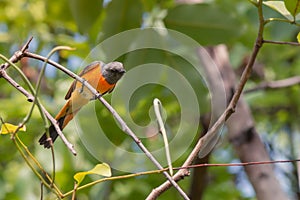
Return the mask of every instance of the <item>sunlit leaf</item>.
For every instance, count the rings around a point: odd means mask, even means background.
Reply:
[[[267,6],[276,11],[282,15],[289,20],[291,20],[291,21],[295,18],[292,15],[287,9],[283,1],[264,1],[263,3]]]
[[[13,133],[17,130],[18,126],[8,123],[3,123],[1,127],[0,134],[8,134]],[[18,130],[20,131],[24,131],[25,133],[26,129],[25,125]]]
[[[300,11],[300,0],[285,0],[284,3],[287,10],[295,17]]]
[[[110,177],[111,175],[111,169],[109,165],[105,163],[101,164],[96,165],[93,169],[92,169],[88,171],[83,172],[79,172],[74,175],[74,179],[77,181],[78,185],[82,182],[86,175],[91,174],[95,174],[107,177]]]
[[[300,42],[300,31],[297,35],[297,40],[299,44]]]

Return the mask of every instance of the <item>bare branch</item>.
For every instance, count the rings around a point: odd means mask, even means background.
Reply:
[[[11,61],[13,63],[15,63],[19,61],[23,56],[23,54],[29,47],[30,42],[32,41],[33,37],[30,37],[28,41],[24,44],[20,50],[15,52],[14,55],[8,60]],[[6,63],[0,65],[0,71],[7,69],[10,65],[7,61]]]
[[[162,134],[165,147],[165,150],[167,161],[169,168],[169,172],[172,177],[173,174],[173,170],[171,158],[169,148],[169,144],[168,142],[166,130],[164,124],[162,117],[161,111],[162,109],[162,104],[158,98],[155,98],[153,101],[154,111],[156,115],[157,120],[159,127],[160,133]]]
[[[196,145],[182,166],[183,167],[187,166],[192,164],[193,160],[198,156],[198,153],[204,145],[207,140],[217,133],[219,129],[225,122],[235,111],[236,106],[239,99],[241,95],[245,85],[249,78],[251,74],[252,68],[257,56],[260,49],[263,44],[263,36],[264,20],[262,10],[262,0],[259,0],[258,5],[259,24],[259,28],[255,44],[254,45],[251,56],[243,72],[239,83],[236,90],[233,95],[232,99],[226,109],[214,124],[203,137],[199,139]],[[165,182],[155,189],[148,195],[147,199],[150,200],[155,199],[161,194],[165,191],[171,187],[170,182]],[[181,180],[185,176],[189,174],[188,169],[182,169],[177,172],[173,177],[174,180],[177,181]]]
[[[45,114],[46,116],[52,124],[53,124],[61,138],[70,151],[75,155],[77,154],[72,144],[69,142],[68,141],[63,134],[60,129],[56,122],[56,121],[46,109],[41,105],[42,110]],[[28,101],[33,102],[34,100],[34,96],[26,91],[25,89],[16,82],[8,75],[7,74],[4,70],[0,70],[1,74],[2,77],[9,83],[23,94],[26,96]]]
[[[125,122],[109,103],[102,97],[100,93],[98,93],[96,89],[91,86],[87,81],[71,71],[67,69],[61,65],[51,60],[47,60],[45,57],[25,51],[23,56],[32,58],[40,60],[48,63],[52,65],[65,73],[71,77],[82,83],[83,86],[90,90],[91,93],[94,94],[97,99],[109,110],[120,125],[123,131],[130,136],[139,147],[146,155],[158,169],[163,169],[163,168],[150,152],[143,144],[140,140],[128,126]],[[168,180],[168,182],[176,188],[180,194],[184,199],[189,199],[187,195],[185,193],[180,187],[172,178],[168,173],[164,171],[163,173]]]
[[[290,78],[274,81],[269,81],[263,82],[259,84],[253,88],[249,89],[244,91],[244,93],[249,93],[254,92],[259,90],[274,89],[279,89],[289,87],[300,84],[300,76],[295,76]]]
[[[294,42],[289,42],[275,41],[267,40],[263,40],[263,43],[275,44],[282,45],[287,45],[296,46],[300,46],[300,43]]]
[[[35,102],[35,96],[32,96],[36,94],[34,90],[28,81],[26,77],[21,77],[25,80],[24,81],[28,83],[29,89],[30,89],[33,95],[30,94],[10,77],[7,74],[5,70],[6,69],[11,65],[16,62],[20,60],[24,55],[29,46],[29,45],[32,40],[32,36],[19,51],[15,52],[13,56],[9,59],[8,60],[1,55],[1,58],[6,60],[6,63],[2,64],[0,67],[0,78],[2,77],[5,79],[14,87],[27,97],[28,102],[34,102],[38,105],[38,107],[44,120],[44,115],[48,115],[47,117],[53,124],[58,133],[61,137],[63,141],[71,152],[75,155],[77,154],[73,146],[64,136],[59,127],[56,123],[56,121],[46,110],[41,104],[37,98]],[[16,66],[15,69],[19,70]]]
[[[297,160],[287,160],[267,161],[254,162],[238,163],[228,163],[208,164],[204,163],[200,164],[191,165],[184,167],[174,167],[173,170],[188,169],[194,168],[209,167],[220,167],[237,166],[241,166],[262,165],[266,165],[278,163],[283,163],[300,162],[300,159],[295,159]],[[96,184],[108,181],[118,180],[131,178],[146,175],[162,173],[163,171],[167,171],[170,169],[166,168],[165,168],[161,170],[154,170],[128,174],[117,176],[115,176],[104,178],[99,179],[81,186],[77,187],[76,186],[76,191],[78,191],[86,188]],[[74,189],[62,195],[62,197],[66,197],[72,195],[74,191]]]

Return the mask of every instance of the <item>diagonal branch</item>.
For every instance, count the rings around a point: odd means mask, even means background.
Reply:
[[[229,104],[225,110],[214,124],[203,137],[199,139],[196,145],[182,166],[185,167],[192,164],[193,160],[198,156],[198,152],[202,149],[205,143],[211,138],[215,136],[220,128],[225,122],[234,112],[245,85],[249,78],[251,74],[252,68],[253,66],[259,51],[263,44],[263,36],[264,20],[262,10],[262,0],[257,3],[258,8],[259,22],[260,22],[257,36],[256,41],[253,48],[251,56],[243,72],[238,85]],[[155,199],[165,191],[171,187],[170,182],[165,182],[156,188],[148,195],[147,200]],[[179,181],[189,174],[189,171],[186,169],[182,169],[177,172],[173,177],[174,181]],[[203,60],[203,55],[200,50],[198,54]]]
[[[17,62],[22,58],[29,47],[29,45],[33,38],[31,36],[28,41],[23,45],[21,49],[15,52],[13,56],[9,59],[5,59],[6,61],[5,63],[0,65],[0,78],[2,78],[6,79],[9,83],[23,94],[26,96],[28,101],[31,102],[37,103],[39,109],[44,120],[44,114],[46,110],[41,104],[38,99],[35,102],[35,97],[33,96],[35,93],[34,89],[31,89],[32,95],[29,93],[22,87],[17,83],[10,77],[7,74],[5,70],[11,65],[12,65]],[[64,136],[59,127],[56,123],[56,121],[48,112],[48,114],[47,118],[53,123],[54,121],[54,127],[58,133],[61,137],[63,141],[71,152],[75,155],[77,154],[73,146]],[[23,76],[24,81],[26,82],[28,81],[25,76],[24,78]],[[2,56],[1,54],[1,58],[4,59]]]
[[[83,86],[90,90],[91,93],[95,95],[98,100],[109,110],[120,125],[122,129],[126,134],[130,136],[139,147],[146,155],[159,170],[164,169],[161,165],[144,145],[141,141],[135,134],[128,126],[125,122],[109,103],[102,97],[100,93],[98,93],[96,89],[91,86],[87,81],[71,71],[67,69],[61,65],[51,60],[47,60],[45,57],[26,51],[23,56],[28,57],[46,62],[47,62],[65,73],[71,77],[82,83]],[[172,178],[168,173],[164,171],[163,173],[166,178],[167,178],[169,183],[175,187],[183,198],[185,199],[189,199],[188,197],[185,193],[180,187]]]
[[[63,141],[70,151],[75,155],[77,154],[71,143],[69,142],[68,141],[63,134],[60,129],[56,122],[56,121],[46,109],[41,105],[40,104],[43,113],[45,114],[48,119],[54,126],[58,132]],[[29,102],[33,102],[35,98],[34,97],[33,95],[28,92],[21,86],[10,77],[4,70],[2,72],[0,69],[1,75],[2,79],[3,78],[14,87],[18,90],[24,95],[25,95],[27,99]]]
[[[98,93],[96,89],[91,86],[86,80],[59,64],[42,56],[26,51],[31,40],[31,38],[24,46],[21,50],[15,53],[10,60],[11,62],[15,62],[19,61],[22,57],[28,57],[49,63],[50,64],[62,71],[71,77],[82,83],[82,85],[88,88],[98,99],[112,114],[121,126],[123,131],[130,136],[139,147],[154,164],[158,169],[162,170],[163,168],[157,160],[153,156],[150,152],[143,144],[140,140],[128,126],[125,122],[109,103]],[[23,88],[11,78],[6,74],[5,69],[11,64],[5,63],[0,66],[0,77],[6,78],[6,80],[23,94],[24,94],[30,102],[34,101],[34,97]],[[60,136],[66,144],[71,151],[73,149],[73,145],[68,142],[62,133],[57,124],[55,119],[48,113],[44,107],[42,107],[47,117],[51,122],[54,126]],[[172,185],[177,189],[181,196],[185,199],[189,199],[185,193],[180,187],[172,178],[168,173],[164,171],[163,173],[170,183]],[[75,149],[73,153],[76,154]]]
[[[13,56],[9,59],[10,62],[15,63],[19,61],[23,56],[24,52],[29,48],[29,45],[33,38],[34,37],[30,37],[28,41],[23,45],[21,49],[15,52]],[[6,69],[11,65],[7,62],[5,63],[0,65],[0,69],[1,71]]]
[[[275,89],[279,89],[289,87],[300,84],[300,76],[295,76],[290,78],[274,81],[269,81],[263,82],[259,84],[253,88],[249,89],[244,91],[244,93],[249,93],[254,92],[260,90]]]

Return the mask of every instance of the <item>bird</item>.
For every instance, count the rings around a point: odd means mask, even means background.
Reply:
[[[116,84],[125,73],[126,71],[123,66],[121,62],[114,61],[107,64],[101,61],[94,61],[83,69],[79,74],[79,76],[89,83],[92,86],[102,95],[112,92],[116,85]],[[91,100],[97,99],[96,98],[80,81],[75,80],[70,87],[65,97],[66,102],[55,118],[60,129],[63,130],[66,126],[73,118],[79,110]],[[46,148],[50,148],[58,136],[58,134],[53,124],[49,128],[49,136],[45,132],[39,140],[39,144],[44,146]],[[47,138],[49,137],[51,138],[52,142]]]

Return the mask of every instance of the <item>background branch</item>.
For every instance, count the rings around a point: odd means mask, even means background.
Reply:
[[[263,43],[275,44],[280,45],[287,45],[296,46],[300,46],[300,44],[296,42],[287,42],[277,41],[267,40],[263,40]]]
[[[88,88],[99,100],[112,114],[119,123],[121,126],[123,131],[129,135],[140,148],[146,155],[154,164],[158,169],[163,169],[163,168],[160,164],[153,156],[148,149],[144,146],[140,140],[127,125],[125,122],[119,115],[102,96],[91,85],[83,79],[71,71],[67,69],[61,65],[42,56],[25,51],[19,56],[22,57],[28,57],[46,62],[52,65],[65,73],[71,77],[82,83],[83,86]],[[187,195],[185,193],[180,187],[172,178],[167,172],[163,172],[163,173],[168,180],[179,192],[184,199],[189,199]],[[70,145],[69,148],[73,149],[73,145]],[[52,124],[57,126],[56,122]],[[34,97],[30,97],[30,99],[34,99]],[[62,133],[61,137],[64,137]],[[22,89],[23,93],[24,95],[24,89],[23,91]]]
[[[24,44],[20,50],[15,52],[13,56],[9,59],[10,62],[15,63],[19,61],[22,57],[24,53],[29,47],[30,42],[32,41],[33,37],[30,37],[28,41]],[[6,63],[0,65],[0,71],[7,69],[10,65],[7,61]]]
[[[274,81],[266,81],[261,83],[254,87],[250,89],[245,90],[244,93],[249,93],[254,92],[259,90],[274,89],[279,89],[289,87],[300,84],[300,76],[299,76],[290,77],[290,78]]]
[[[174,167],[173,170],[189,169],[196,168],[217,167],[243,166],[264,165],[268,165],[278,163],[282,163],[300,162],[300,158],[295,160],[287,160],[267,161],[254,162],[240,163],[221,163],[215,164],[211,163],[211,164],[204,163],[200,164],[196,164],[183,167]],[[108,181],[118,180],[131,178],[141,176],[155,174],[161,173],[165,171],[169,171],[169,168],[162,168],[164,169],[157,170],[153,170],[135,173],[127,174],[118,176],[114,176],[100,179],[94,181],[78,187],[77,188],[78,191],[87,188],[96,184]],[[73,194],[73,190],[72,190],[62,195],[62,197],[66,197],[71,195]]]
[[[190,145],[176,144],[178,131],[189,131],[185,128],[198,127],[203,135],[225,110],[237,88],[238,79],[229,88],[228,97],[224,93],[224,87],[220,80],[224,79],[219,72],[209,78],[217,80],[214,84],[219,88],[218,97],[210,95],[212,86],[208,81],[207,72],[200,71],[196,72],[197,62],[196,43],[210,47],[209,53],[217,51],[216,44],[223,44],[229,47],[226,51],[230,54],[230,60],[239,79],[249,60],[261,20],[267,32],[263,41],[263,48],[253,67],[251,78],[251,87],[248,81],[241,95],[266,81],[274,81],[300,75],[298,40],[297,5],[281,1],[270,2],[257,0],[239,1],[214,1],[194,0],[156,1],[150,4],[146,1],[126,1],[126,10],[123,1],[105,1],[104,5],[96,1],[68,4],[64,1],[43,1],[35,2],[23,0],[15,2],[4,0],[0,7],[1,14],[0,53],[15,62],[35,88],[43,63],[28,57],[23,57],[21,46],[27,42],[28,34],[38,36],[37,40],[31,41],[29,50],[45,57],[52,48],[58,45],[66,45],[75,47],[79,50],[75,52],[59,52],[51,59],[75,72],[85,63],[92,59],[106,61],[116,60],[123,62],[128,72],[113,95],[105,96],[118,106],[116,108],[129,126],[164,167],[164,149],[156,149],[162,146],[162,140],[157,134],[154,112],[148,110],[154,97],[161,99],[168,115],[166,119],[172,140],[170,152],[175,159],[173,165],[181,167],[201,137],[197,135],[185,134],[190,136]],[[259,127],[261,139],[267,147],[267,153],[270,158],[294,159],[299,157],[298,146],[299,113],[300,109],[299,98],[300,87],[296,85],[285,89],[274,88],[270,93],[268,86],[258,94],[244,100],[246,104],[252,112],[253,127]],[[59,166],[55,171],[57,181],[65,194],[64,188],[73,189],[72,171],[83,170],[104,159],[110,162],[114,170],[114,176],[122,175],[127,172],[157,169],[144,153],[132,159],[119,159],[124,151],[141,151],[134,141],[121,131],[121,127],[103,105],[97,105],[95,108],[106,137],[114,145],[107,149],[109,143],[103,141],[84,144],[90,151],[85,151],[79,143],[75,146],[80,156],[74,157],[63,144],[54,145],[54,149],[61,151],[55,158]],[[248,168],[272,168],[289,198],[300,199],[299,180],[299,162],[285,165],[247,166],[244,173],[243,167],[218,168],[198,167],[181,171],[191,175],[179,184],[193,200],[225,198],[230,199],[249,198],[254,199],[260,197],[253,192],[248,193],[252,181],[244,176]],[[0,71],[4,71],[17,83],[8,83],[4,78],[0,79],[0,115],[7,123],[20,124],[35,101],[18,93],[37,95],[46,108],[54,103],[71,79],[53,67],[48,65],[42,81],[39,94],[32,93],[16,71],[6,63],[0,61]],[[0,141],[1,197],[8,200],[12,195],[20,199],[46,198],[55,199],[54,191],[45,187],[41,197],[38,193],[38,178],[25,163],[12,140],[3,135]],[[78,198],[89,199],[98,193],[97,198],[144,199],[151,190],[167,180],[162,174],[149,174],[149,175],[103,183],[96,186],[91,185],[77,192]],[[241,121],[249,117],[247,113],[239,115],[242,111],[239,105],[242,100],[241,97],[228,120],[224,119],[219,127],[228,126],[221,131],[225,134],[213,154],[208,154],[205,158],[212,156],[216,163],[233,163],[242,154],[246,153],[254,137],[255,129],[249,129],[248,124],[235,133],[242,132],[244,136],[231,137],[229,126],[241,127]],[[40,110],[35,109],[26,126],[28,134],[19,132],[9,136],[14,137],[31,163],[51,187],[52,168],[49,164],[51,151],[42,149],[35,141],[47,126],[41,121]],[[187,124],[181,120],[188,102],[193,98],[181,103],[172,87],[180,89],[183,85],[171,80],[176,77],[167,72],[168,68],[186,80],[196,94],[195,99],[202,116],[191,118]],[[210,151],[220,134],[220,128],[204,140],[196,159],[205,164],[211,161],[200,158]],[[182,199],[176,190],[172,189],[162,194],[162,199]],[[208,126],[206,130],[199,123],[203,115],[208,115]],[[140,78],[129,78],[134,72],[139,72]],[[261,8],[261,1],[265,12],[257,14],[257,10]],[[245,187],[240,187],[239,180],[247,183]],[[43,175],[45,166],[50,178]],[[229,121],[237,118],[237,122],[230,125]],[[119,188],[120,184],[124,185],[125,193]],[[158,67],[148,68],[148,64],[154,64]],[[214,116],[217,109],[222,111]],[[203,178],[205,169],[208,175]],[[144,83],[148,80],[152,80],[150,84]],[[78,139],[78,135],[69,135]],[[174,29],[178,34],[171,34]],[[127,101],[122,107],[122,100]],[[41,162],[41,169],[36,161]],[[84,181],[90,183],[90,178]],[[33,184],[27,184],[29,179]],[[218,54],[213,60],[222,55]],[[57,199],[64,198],[59,195]],[[278,196],[274,191],[273,196]]]
[[[218,119],[203,137],[199,139],[199,140],[186,160],[182,166],[183,167],[190,165],[193,161],[198,155],[198,153],[209,140],[211,138],[216,135],[220,128],[225,122],[234,112],[245,85],[251,75],[251,71],[259,51],[262,45],[263,37],[264,20],[262,12],[262,0],[260,0],[258,3],[259,27],[257,37],[249,60],[243,72],[238,85],[229,104],[226,109]],[[171,186],[167,181],[154,189],[148,196],[146,200],[155,199],[165,191]],[[185,176],[189,175],[189,170],[183,169],[177,172],[172,178],[177,181],[181,180]],[[206,54],[203,54],[199,48],[198,54],[201,59],[205,61]]]
[[[25,49],[25,45],[27,49],[29,44],[30,40],[23,46],[21,51],[17,51],[6,63],[1,65],[0,72],[0,77],[4,78],[4,79],[23,94],[26,96],[28,101],[33,102],[35,101],[34,95],[35,93],[33,87],[28,87],[32,89],[31,90],[32,94],[28,93],[25,89],[16,82],[6,73],[5,69],[7,69],[14,62],[16,62],[24,56]],[[42,116],[45,114],[46,116],[54,126],[60,136],[65,144],[71,152],[76,156],[76,152],[73,146],[65,137],[61,131],[55,120],[47,111],[42,105],[38,99],[37,100],[36,102],[40,111]],[[23,76],[23,79],[30,84],[26,77]],[[15,68],[17,68],[16,65]],[[14,56],[17,55],[19,56]]]

